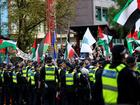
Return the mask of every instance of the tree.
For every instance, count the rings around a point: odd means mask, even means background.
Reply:
[[[56,19],[57,27],[60,28],[61,27],[62,28],[66,28],[71,20],[72,20],[75,15],[75,6],[77,5],[75,5],[77,1],[78,0],[55,0],[57,1],[56,8]]]
[[[34,37],[35,39],[35,34],[37,31],[37,26],[41,24],[42,23],[46,23],[47,18],[46,17],[46,8],[45,1],[43,0],[12,0],[10,3],[9,7],[10,9],[9,11],[10,23],[12,23],[16,24],[17,28],[17,39],[18,47],[24,51],[30,46],[33,41]],[[75,9],[71,6],[74,6],[75,0],[56,0],[56,23],[58,27],[60,25],[65,27],[65,24],[68,24],[68,21],[65,20],[70,20],[74,15],[73,16],[74,10]]]
[[[116,0],[117,7],[113,7],[109,8],[109,15],[108,13],[109,17],[109,21],[111,28],[116,30],[117,36],[119,36],[121,38],[125,36],[126,36],[126,35],[128,31],[127,29],[126,29],[122,26],[121,26],[113,21],[113,19],[118,12],[123,8],[127,1],[128,0]]]

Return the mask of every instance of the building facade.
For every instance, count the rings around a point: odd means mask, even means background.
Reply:
[[[108,20],[108,8],[116,6],[115,2],[114,1],[116,0],[78,0],[77,5],[76,12],[76,16],[72,23],[71,22],[71,27],[87,26],[102,25],[106,25]]]
[[[96,37],[97,39],[97,35],[98,25],[106,26],[108,23],[108,11],[110,7],[116,7],[116,5],[115,0],[77,0],[78,2],[77,1],[76,12],[75,18],[71,23],[71,27],[70,27],[75,33],[76,31],[75,39],[76,37],[76,45],[78,46],[79,50],[77,50],[77,53],[80,54],[80,47],[83,36],[87,28],[88,27],[89,27],[91,32],[95,39]]]

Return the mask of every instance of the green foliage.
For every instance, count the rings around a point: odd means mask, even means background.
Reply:
[[[57,27],[60,28],[66,28],[71,20],[72,20],[75,14],[75,8],[76,4],[75,6],[77,0],[56,0],[56,19]]]
[[[26,51],[28,47],[31,46],[36,35],[34,34],[37,34],[37,26],[41,24],[42,23],[47,23],[46,20],[47,20],[46,13],[46,5],[45,5],[47,0],[12,0],[10,7],[9,14],[10,12],[9,18],[10,16],[10,23],[12,23],[16,24],[17,28],[17,41],[18,47],[24,51],[25,49]],[[57,26],[66,27],[68,23],[72,18],[74,15],[74,5],[76,0],[56,0],[56,24]],[[46,24],[45,24],[46,26],[48,25]]]
[[[123,36],[127,36],[126,35],[128,31],[128,30],[125,29],[121,26],[115,22],[113,20],[115,16],[125,5],[127,1],[128,0],[116,0],[117,6],[118,7],[113,7],[109,8],[109,15],[108,13],[109,17],[109,21],[110,25],[111,28],[116,30],[117,36],[118,34],[120,38],[125,37]]]

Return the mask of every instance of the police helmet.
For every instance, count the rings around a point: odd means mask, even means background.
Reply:
[[[126,53],[127,53],[127,51],[124,45],[115,45],[112,49],[112,51],[111,49],[113,59],[116,60],[120,59],[120,60],[124,58]]]

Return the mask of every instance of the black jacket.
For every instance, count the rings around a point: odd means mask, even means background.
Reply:
[[[117,81],[118,83],[118,96],[117,103],[120,104],[128,104],[137,105],[137,102],[140,101],[140,86],[137,79],[133,74],[133,71],[131,70],[126,66],[126,68],[125,68],[121,71],[119,72]],[[95,97],[94,101],[95,99],[95,105],[104,105],[104,101],[102,93],[102,81],[101,77],[102,75],[103,69],[101,69],[97,71],[95,76],[96,76],[95,88],[94,93]],[[111,64],[112,69],[113,68],[115,68],[120,64],[122,63],[115,63]]]

